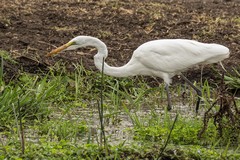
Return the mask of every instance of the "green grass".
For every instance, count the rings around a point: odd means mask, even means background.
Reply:
[[[228,74],[224,76],[225,83],[229,86],[229,88],[234,90],[236,91],[240,89],[240,71],[235,68],[231,69],[233,70],[233,73],[228,73]]]
[[[76,69],[72,74],[57,65],[46,74],[38,75],[23,73],[19,76],[18,80],[14,80],[7,84],[2,80],[4,86],[0,93],[0,159],[58,159],[60,156],[63,159],[94,159],[98,158],[121,159],[143,159],[145,158],[156,159],[166,141],[171,129],[175,115],[179,113],[179,117],[171,133],[169,143],[161,157],[176,159],[226,159],[233,158],[238,159],[240,156],[239,145],[235,146],[231,144],[231,137],[226,134],[230,131],[224,131],[224,137],[220,137],[212,119],[209,120],[207,128],[199,139],[198,134],[203,126],[203,117],[199,115],[195,116],[195,107],[190,107],[195,104],[196,93],[192,90],[185,86],[179,85],[171,87],[174,108],[172,112],[167,112],[166,107],[166,93],[162,84],[158,87],[150,87],[146,81],[141,77],[123,78],[116,78],[105,76],[103,83],[101,80],[101,73],[89,71],[80,65],[75,65]],[[202,98],[204,102],[201,106],[201,113],[205,112],[218,97],[218,90],[212,87],[205,81],[202,88],[204,94]],[[98,110],[98,106],[101,99],[104,113],[103,118],[104,129],[106,136],[107,149],[101,146],[100,125]],[[182,97],[182,92],[186,92],[186,97],[184,100],[187,106],[182,111],[181,106]],[[239,109],[239,99],[237,102]],[[217,104],[215,111],[219,106]]]

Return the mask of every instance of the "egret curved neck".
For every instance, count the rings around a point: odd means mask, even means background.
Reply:
[[[101,53],[99,53],[94,56],[94,62],[96,67],[102,72],[102,68],[104,74],[116,77],[123,77],[134,76],[134,75],[131,69],[133,67],[128,66],[128,62],[126,65],[119,67],[113,67],[108,65],[105,61],[103,63],[103,60],[105,60],[101,55]],[[103,65],[105,66],[102,66]]]
[[[131,66],[133,65],[128,65],[131,63],[127,63],[126,65],[119,67],[112,67],[107,64],[104,60],[106,59],[108,55],[108,51],[106,45],[100,40],[96,38],[91,38],[91,40],[88,45],[92,46],[97,48],[98,52],[94,57],[94,63],[97,68],[98,68],[101,72],[103,68],[103,73],[111,76],[118,77],[122,77],[133,76],[132,68]],[[103,67],[101,66],[104,65]]]

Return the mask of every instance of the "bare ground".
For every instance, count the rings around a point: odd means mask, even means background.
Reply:
[[[138,46],[147,41],[155,39],[174,38],[181,38],[194,39],[202,42],[217,43],[224,45],[230,48],[231,52],[230,58],[226,59],[223,63],[229,71],[235,66],[239,71],[240,57],[240,4],[239,0],[217,0],[203,1],[193,0],[189,1],[147,0],[136,0],[112,1],[108,0],[98,1],[91,0],[87,1],[82,0],[78,1],[58,0],[45,1],[35,0],[18,0],[12,1],[2,0],[0,10],[0,39],[1,37],[0,49],[8,51],[11,56],[19,63],[14,65],[5,61],[5,76],[8,80],[18,74],[18,70],[21,69],[28,72],[35,73],[39,70],[47,70],[47,67],[55,63],[60,60],[66,63],[67,68],[72,69],[72,62],[82,62],[86,68],[96,70],[93,61],[93,56],[96,51],[88,49],[74,52],[61,54],[53,58],[46,58],[45,55],[57,46],[67,42],[74,37],[80,35],[89,35],[97,37],[107,44],[109,51],[108,64],[115,66],[120,66],[126,63],[131,57],[132,53]],[[184,73],[191,79],[199,79],[200,69],[196,69]],[[208,65],[205,69],[203,76],[210,79],[214,79],[215,74]]]

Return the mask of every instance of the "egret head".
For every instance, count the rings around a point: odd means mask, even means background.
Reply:
[[[60,53],[61,51],[68,50],[74,50],[81,47],[85,47],[88,46],[89,40],[88,36],[79,36],[77,37],[76,37],[71,40],[67,43],[53,50],[49,53],[46,56],[48,57],[53,55],[56,54]]]

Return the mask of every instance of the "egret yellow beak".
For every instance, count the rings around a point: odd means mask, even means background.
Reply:
[[[60,53],[61,51],[67,48],[73,44],[73,42],[69,42],[53,50],[49,53],[46,55],[48,57],[53,55],[56,54]]]

